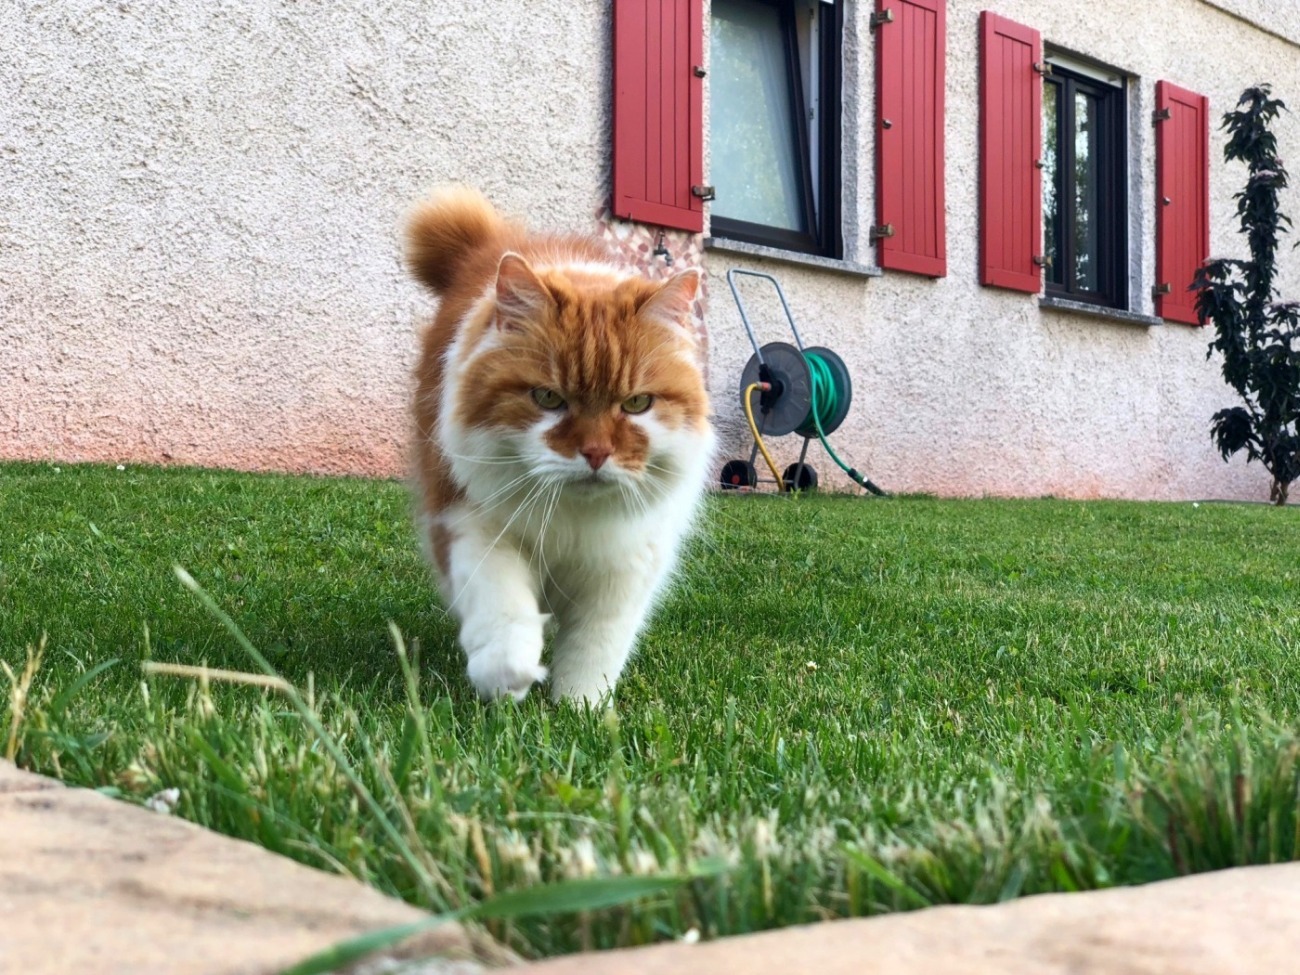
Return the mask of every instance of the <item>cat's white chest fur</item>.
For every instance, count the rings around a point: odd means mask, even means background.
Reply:
[[[552,697],[598,701],[613,689],[652,607],[671,576],[682,541],[690,530],[704,485],[704,463],[685,483],[645,506],[631,507],[617,497],[562,497],[562,489],[553,496],[525,489],[503,504],[467,502],[447,510],[440,521],[453,538],[447,572],[439,574],[446,605],[462,624],[461,641],[468,655],[470,678],[485,697],[509,694],[519,699],[547,673],[540,663],[543,624],[553,623]]]

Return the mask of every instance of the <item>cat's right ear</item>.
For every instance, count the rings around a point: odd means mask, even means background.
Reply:
[[[667,325],[685,329],[692,336],[695,330],[691,327],[692,308],[700,289],[701,276],[699,269],[687,269],[674,275],[660,286],[640,308],[640,314],[644,317],[657,320]]]
[[[496,281],[496,320],[498,327],[508,331],[524,330],[540,320],[553,302],[550,292],[526,260],[515,252],[506,252],[499,262]]]

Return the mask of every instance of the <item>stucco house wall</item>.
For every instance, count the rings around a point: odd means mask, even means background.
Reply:
[[[329,6],[260,0],[199,5],[18,0],[0,43],[0,457],[162,462],[390,476],[405,470],[408,384],[417,328],[432,305],[400,269],[398,232],[407,206],[433,184],[455,180],[478,184],[504,208],[546,228],[598,229],[657,274],[665,270],[648,255],[654,230],[609,220],[609,0],[544,5],[342,0]],[[948,276],[937,281],[892,271],[876,277],[725,250],[675,232],[665,237],[680,266],[704,266],[710,383],[727,456],[748,452],[735,382],[750,351],[722,275],[733,265],[772,272],[782,280],[806,339],[839,351],[854,376],[854,409],[833,441],[846,457],[890,490],[940,493],[1174,498],[1267,496],[1267,476],[1257,465],[1223,464],[1208,439],[1209,415],[1233,400],[1206,354],[1207,332],[1183,325],[1133,325],[1040,308],[1037,297],[980,287],[977,280],[977,17],[983,7],[1039,28],[1047,41],[1130,73],[1130,237],[1134,310],[1150,315],[1154,265],[1154,82],[1165,79],[1208,95],[1215,120],[1247,85],[1265,79],[1300,107],[1300,13],[1251,0],[1148,0],[1136,16],[1132,3],[950,0],[948,13],[946,149]],[[846,6],[844,205],[848,262],[874,264],[865,235],[874,215],[874,56],[865,3]],[[1212,254],[1240,254],[1231,201],[1243,174],[1221,163],[1221,140],[1211,136]],[[1300,117],[1289,116],[1279,130],[1284,159],[1300,159]],[[784,326],[753,293],[762,338],[784,338]],[[1300,296],[1300,261],[1288,257],[1283,291]],[[783,464],[797,449],[789,437],[774,444]],[[816,458],[827,485],[851,486]]]
[[[416,327],[432,306],[400,268],[399,229],[408,205],[437,182],[463,181],[479,185],[503,207],[548,227],[591,226],[607,184],[608,10],[600,0],[551,4],[530,14],[515,0],[466,4],[421,0],[174,3],[20,0],[7,4],[0,49],[0,456],[143,461],[372,475],[398,475],[406,464],[408,376],[414,362]]]

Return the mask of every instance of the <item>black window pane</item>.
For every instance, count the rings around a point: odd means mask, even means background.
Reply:
[[[1099,209],[1097,100],[1092,95],[1076,91],[1074,98],[1074,215],[1075,221],[1073,238],[1075,287],[1081,291],[1098,291],[1100,256],[1098,249],[1100,216]]]
[[[1125,88],[1098,83],[1057,65],[1044,83],[1043,136],[1043,177],[1044,253],[1049,263],[1044,277],[1047,292],[1097,304],[1126,308],[1128,297],[1126,277],[1127,244],[1125,231],[1127,222]]]
[[[792,76],[789,49],[780,11],[776,7],[739,0],[713,0],[711,30],[711,170],[717,190],[712,215],[788,230],[807,231],[800,160],[789,80]]]

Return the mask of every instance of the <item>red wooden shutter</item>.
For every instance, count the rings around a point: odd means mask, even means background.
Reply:
[[[878,182],[877,190],[878,260],[881,267],[940,277],[946,275],[944,172],[944,95],[946,39],[946,0],[877,0],[878,13],[893,19],[881,21],[878,30],[878,117],[881,123],[877,138]]]
[[[1169,320],[1197,324],[1195,293],[1189,289],[1196,271],[1209,256],[1209,99],[1162,80],[1156,84],[1157,127],[1156,136],[1156,315]]]
[[[1040,32],[986,11],[981,13],[980,36],[981,69],[980,118],[980,283],[1034,293],[1040,289],[1041,269],[1034,259],[1042,254],[1041,172],[1037,167],[1041,152],[1042,82],[1036,66],[1043,60]]]
[[[703,230],[702,200],[692,194],[692,186],[703,183],[702,80],[694,70],[703,64],[702,0],[614,0],[613,11],[613,213],[619,217],[697,233]]]

